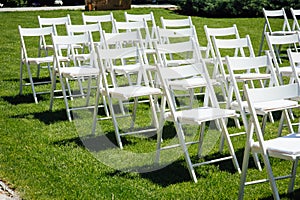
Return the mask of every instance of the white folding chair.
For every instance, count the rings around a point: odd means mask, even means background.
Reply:
[[[163,29],[167,29],[175,33],[173,35],[172,37],[170,34],[171,32],[169,33],[169,37],[171,37],[175,38],[174,35],[175,34],[177,33],[183,37],[193,37],[196,43],[197,42],[199,46],[199,51],[203,52],[207,52],[207,48],[200,45],[198,38],[198,34],[197,33],[194,25],[190,16],[187,17],[189,18],[173,19],[165,19],[164,17],[160,17],[161,25],[162,25],[161,30]],[[167,32],[163,33],[161,32],[160,36],[159,36],[161,40],[161,37],[165,34],[167,34]],[[180,39],[177,37],[176,36],[176,40]],[[205,56],[205,58],[209,58],[207,57]],[[167,42],[168,40],[164,41]]]
[[[248,119],[246,115],[249,113],[249,109],[247,103],[245,99],[243,99],[244,93],[243,89],[245,84],[246,85],[251,88],[260,88],[277,86],[279,85],[272,61],[272,59],[267,51],[267,55],[256,57],[232,57],[226,56],[226,62],[230,77],[229,95],[229,99],[227,103],[227,108],[233,109],[237,111],[241,114],[242,119],[246,132],[248,129]],[[267,116],[271,114],[271,112],[275,111],[279,108],[281,108],[285,105],[289,106],[295,104],[295,101],[286,100],[282,100],[281,104],[275,105],[269,104],[263,105],[265,106],[260,105],[257,109],[257,113],[263,116],[262,125],[262,129],[264,132],[267,120]],[[284,110],[282,117],[286,117],[287,124],[290,131],[292,130],[292,125],[287,110]],[[283,124],[281,123],[278,132],[279,136],[281,133]],[[235,96],[235,100],[231,97]]]
[[[162,28],[158,27],[156,28],[158,37],[158,42],[162,44],[167,43],[173,43],[187,41],[191,39],[195,40],[195,42],[198,42],[198,37],[194,26],[191,27],[178,29],[170,29]]]
[[[300,75],[299,71],[300,57],[300,52],[291,51],[293,50],[291,49],[287,49],[288,59],[289,57],[289,62],[291,65],[292,71],[292,75],[294,78],[295,82],[299,83],[300,85]]]
[[[30,86],[32,91],[35,103],[39,103],[38,102],[37,94],[49,93],[51,91],[41,91],[37,92],[35,86],[37,85],[51,83],[51,73],[53,61],[53,57],[51,54],[49,57],[47,50],[41,47],[46,46],[46,37],[50,38],[54,31],[52,27],[38,28],[24,28],[19,25],[18,28],[20,36],[20,42],[21,46],[20,51],[21,51],[20,66],[20,90],[19,92],[21,96],[23,92],[23,86]],[[39,77],[40,75],[40,69],[45,67],[48,71],[48,76],[49,80],[43,80]],[[29,79],[29,83],[24,83],[24,78],[23,71],[24,65],[26,65],[28,77]],[[37,67],[37,78],[33,78],[32,70],[32,65]],[[34,47],[31,43],[37,42],[38,46]],[[36,49],[36,51],[32,51],[32,49]],[[34,53],[29,52],[35,52]]]
[[[235,168],[240,172],[240,170],[230,138],[227,129],[225,122],[225,119],[229,117],[235,117],[236,113],[232,110],[220,109],[204,62],[198,55],[199,59],[195,62],[188,65],[171,67],[163,66],[158,66],[158,70],[159,78],[164,94],[161,101],[161,111],[157,142],[157,149],[156,162],[160,163],[160,157],[164,157],[162,151],[178,147],[182,150],[190,175],[194,182],[198,182],[194,168],[201,165],[213,163],[229,159],[231,159]],[[215,121],[217,125],[217,129],[221,131],[227,142],[231,156],[227,156],[198,163],[192,163],[190,156],[189,147],[192,144],[198,144],[198,156],[204,156],[202,154],[205,131],[205,124],[210,121]],[[174,101],[175,95],[174,97],[173,83],[180,82],[187,82],[194,77],[200,77],[205,80],[202,86],[206,88],[206,95],[208,95],[210,100],[208,105],[199,106],[199,104],[193,108],[185,109],[178,109]],[[163,129],[165,120],[174,122],[174,124],[179,143],[171,142],[166,142],[167,144],[163,140]],[[200,136],[198,140],[194,141],[196,136],[187,130],[191,130],[185,125],[195,126],[200,126]],[[166,109],[166,102],[168,106],[168,112]],[[163,65],[163,62],[158,64]],[[177,154],[173,152],[172,155]],[[158,52],[161,49],[157,49]],[[170,155],[165,156],[169,157]]]
[[[162,44],[155,44],[155,48],[157,52],[158,62],[163,67],[177,67],[186,65],[190,65],[196,62],[199,56],[200,56],[197,43],[192,39],[182,42]],[[182,81],[178,80],[170,83],[172,85],[172,89],[176,90],[181,91],[178,95],[176,95],[177,98],[182,97],[189,97],[189,102],[184,106],[192,107],[193,103],[195,99],[195,95],[203,95],[203,93],[199,93],[202,87],[206,84],[206,80],[200,76],[194,76]],[[158,78],[157,84],[159,87],[160,83]],[[182,101],[181,105],[176,106],[183,106],[184,104]],[[195,90],[199,92],[195,94]],[[186,95],[185,92],[189,92]],[[175,103],[175,98],[174,101]]]
[[[295,82],[300,84],[300,76],[299,69],[300,57],[300,53],[298,52],[293,51],[290,49],[288,49],[287,52],[289,59],[290,65],[291,63],[292,73],[293,71],[292,75]],[[292,123],[293,126],[298,125],[298,132],[300,132],[300,123]],[[300,98],[295,98],[297,99],[292,99],[300,102]]]
[[[107,48],[103,49],[98,46],[97,51],[100,69],[100,76],[102,77],[102,81],[99,85],[96,99],[96,103],[99,101],[100,93],[105,96],[107,99],[115,131],[115,134],[118,146],[122,149],[123,145],[121,140],[121,136],[136,134],[140,134],[152,132],[157,132],[158,122],[156,108],[154,104],[154,96],[162,94],[160,88],[154,88],[149,85],[147,74],[144,67],[144,62],[142,52],[138,45],[126,48],[115,48],[111,49]],[[136,84],[128,85],[116,85],[110,86],[106,74],[108,68],[112,68],[117,63],[121,63],[125,59],[129,59],[136,62],[138,67],[137,81]],[[136,122],[138,118],[137,119],[136,113],[138,104],[140,104],[139,97],[149,97],[151,116],[151,124],[146,127]],[[115,100],[122,101],[124,106],[134,106],[131,109],[127,108],[128,111],[132,109],[132,113],[128,116],[118,113],[113,100]],[[92,131],[95,132],[97,119],[97,112],[98,106],[96,106],[94,114]],[[133,105],[127,102],[133,98]],[[109,73],[115,73],[113,70]]]
[[[100,15],[86,15],[83,11],[82,16],[83,24],[98,23],[100,23],[102,27],[104,27],[103,25],[104,23],[107,24],[108,29],[105,29],[106,32],[115,32],[115,30],[113,24],[114,17],[112,12],[108,13],[110,14]]]
[[[266,38],[268,45],[273,61],[275,67],[275,71],[278,77],[279,83],[284,85],[284,81],[283,77],[287,77],[290,78],[290,83],[294,81],[293,80],[292,76],[291,78],[292,70],[291,66],[281,66],[281,61],[277,55],[277,49],[274,47],[279,45],[283,48],[280,49],[288,48],[292,48],[296,51],[298,50],[300,43],[300,35],[297,33],[292,34],[288,35],[271,35],[267,33],[266,34]],[[300,73],[300,69],[297,68],[298,73]]]
[[[228,98],[228,93],[229,89],[228,80],[228,75],[225,63],[223,62],[223,58],[228,55],[228,56],[233,57],[255,57],[254,51],[252,45],[249,35],[245,35],[247,36],[243,38],[225,39],[216,38],[215,36],[212,37],[212,41],[216,55],[218,70],[220,74],[220,78],[216,78],[219,79],[224,86],[224,97],[227,102]]]
[[[93,38],[94,45],[101,45],[101,36],[102,28],[100,23],[92,23],[94,24],[78,25],[66,25],[68,35],[73,35],[87,33],[91,33]]]
[[[146,52],[143,50],[144,46],[143,39],[139,30],[140,29],[135,29],[137,30],[129,32],[113,33],[106,33],[104,30],[102,33],[101,40],[102,38],[103,48],[111,49],[116,48],[127,48],[133,46],[139,46],[141,49],[144,62],[144,66],[147,72],[154,71],[155,67],[150,65],[146,56]],[[131,86],[133,83],[131,76],[135,75],[139,72],[140,64],[135,62],[130,63],[130,61],[126,60],[120,60],[123,62],[119,63],[115,63],[107,68],[106,71],[111,72],[110,74],[112,77],[112,84],[116,86],[118,85],[117,80],[117,75],[122,75],[126,77],[127,77],[128,82]],[[151,75],[151,79],[150,83],[153,84],[152,76]]]
[[[290,8],[291,13],[293,18],[292,29],[294,31],[300,31],[300,28],[298,20],[298,16],[300,16],[300,9],[296,9]]]
[[[267,10],[263,8],[263,12],[265,20],[263,29],[262,34],[259,50],[258,55],[262,55],[261,54],[263,51],[264,41],[266,33],[267,33],[271,35],[287,35],[292,34],[295,32],[291,30],[287,16],[284,8],[277,10]],[[281,19],[282,21],[282,23],[281,27],[275,27],[272,19],[276,20]],[[281,47],[276,47],[279,48]]]
[[[39,16],[38,17],[39,26],[41,27],[45,27],[52,26],[54,30],[54,35],[67,35],[66,25],[70,25],[72,24],[71,19],[69,14],[65,15],[67,16],[61,17],[48,17],[46,18]],[[53,44],[48,44],[42,48],[47,48],[45,49],[49,50],[53,49]],[[76,48],[80,49],[82,47],[78,45],[77,45],[73,47]],[[62,46],[61,48],[63,48]]]
[[[185,18],[177,19],[179,18],[173,19],[165,19],[165,18],[161,16],[160,19],[160,23],[161,21],[162,28],[168,29],[169,28],[177,28],[192,27],[193,25],[193,24],[192,20],[190,16],[187,17],[189,18]]]
[[[124,14],[125,16],[125,20],[128,22],[132,21],[135,22],[139,21],[143,21],[145,20],[147,22],[151,38],[151,39],[155,41],[157,39],[156,26],[157,28],[156,23],[153,12],[151,11],[150,13],[144,14],[135,14],[127,13],[125,10]]]
[[[54,31],[54,35],[66,35],[66,28],[65,28],[67,24],[69,25],[73,24],[71,23],[71,19],[69,14],[68,14],[64,17],[52,17],[46,18],[39,16],[38,15],[38,19],[39,25],[40,27],[53,26],[55,33]],[[65,30],[62,30],[63,29]]]
[[[58,76],[60,82],[68,120],[72,121],[71,111],[83,109],[94,108],[94,105],[89,105],[90,95],[91,93],[92,79],[98,76],[99,70],[95,51],[91,34],[86,34],[66,36],[58,36],[52,35],[52,40],[54,47],[54,64],[53,77]],[[89,59],[84,61],[80,66],[76,65],[78,57],[74,46],[78,45],[84,46],[87,45],[89,46],[85,49],[87,55],[89,51]],[[52,110],[54,98],[55,98],[54,94],[56,89],[56,78],[52,78],[52,86],[50,104],[50,110]],[[85,97],[85,102],[76,104],[74,102],[71,107],[68,101],[68,97]],[[68,82],[73,79],[78,81],[80,93],[78,95],[74,92],[69,92],[76,87],[75,83],[70,83]],[[84,88],[82,85],[82,80],[88,79],[87,84],[87,89],[86,93],[83,92]],[[66,62],[59,58],[67,55],[70,59]],[[67,90],[68,92],[69,95],[67,95]]]
[[[271,187],[274,199],[280,199],[276,183],[277,180],[288,178],[291,180],[288,188],[288,193],[293,192],[294,184],[296,176],[296,172],[298,161],[300,157],[300,133],[295,132],[293,131],[289,134],[281,137],[277,137],[266,140],[259,122],[257,108],[260,105],[268,104],[277,105],[284,99],[288,98],[299,97],[300,92],[300,88],[298,83],[295,84],[293,84],[271,87],[249,89],[247,85],[245,87],[245,94],[249,108],[250,116],[249,127],[247,135],[247,140],[244,152],[242,171],[242,175],[240,180],[239,199],[243,199],[244,195],[245,186],[266,182],[269,182]],[[267,178],[258,180],[247,181],[246,177],[248,168],[249,158],[250,152],[261,154],[267,174]],[[269,158],[272,157],[292,161],[292,169],[290,174],[283,176],[274,176]]]
[[[123,22],[114,20],[113,24],[114,24],[115,29],[116,33],[124,32],[128,32],[136,30],[139,30],[142,36],[143,41],[145,50],[151,50],[149,53],[153,54],[153,45],[148,25],[146,21],[145,20],[141,21],[137,21]]]
[[[234,25],[230,27],[209,27],[206,25],[204,25],[204,29],[207,41],[207,56],[205,57],[211,57],[212,59],[216,59],[216,55],[212,41],[212,37],[221,38],[240,38],[240,37],[236,24],[232,24]]]
[[[226,99],[227,93],[225,86],[223,82],[222,74],[219,68],[217,57],[215,52],[213,43],[212,38],[213,37],[221,39],[236,39],[240,38],[240,36],[236,25],[234,23],[232,26],[228,27],[217,27],[213,28],[206,25],[204,25],[204,29],[207,41],[207,45],[206,58],[209,58],[208,63],[212,63],[213,64],[213,68],[211,78],[214,79],[220,83],[221,83],[221,88],[224,99]],[[236,49],[235,51],[236,55],[240,49]],[[225,57],[222,57],[222,62],[225,62]]]

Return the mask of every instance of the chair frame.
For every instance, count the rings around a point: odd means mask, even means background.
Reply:
[[[291,79],[292,69],[290,66],[280,66],[281,62],[280,58],[278,56],[277,49],[273,46],[281,46],[286,45],[293,46],[293,47],[297,52],[299,45],[300,47],[300,37],[299,33],[296,33],[287,35],[283,35],[277,36],[266,33],[266,38],[269,48],[270,53],[272,57],[275,68],[275,71],[277,75],[280,84],[284,84],[283,80],[283,76],[291,77],[290,82],[290,83],[294,81],[292,77]],[[299,71],[300,74],[300,70],[296,70]]]
[[[91,85],[92,77],[98,79],[99,69],[98,65],[92,37],[90,32],[85,34],[66,36],[58,36],[52,35],[52,40],[54,48],[54,66],[52,84],[52,88],[50,98],[50,111],[53,108],[54,94],[56,90],[56,78],[53,77],[58,76],[61,86],[68,120],[72,121],[71,111],[76,110],[94,108],[94,105],[92,106],[89,105],[91,90]],[[76,47],[78,44],[83,45],[89,44],[88,48],[90,52],[90,59],[86,65],[76,65],[78,57],[77,58]],[[86,103],[84,106],[72,107],[69,106],[68,97],[86,97]],[[75,95],[71,94],[71,88],[69,83],[69,79],[73,79],[78,81],[81,93],[79,95]],[[86,78],[88,79],[87,94],[83,93],[83,89],[81,83]],[[64,56],[62,51],[67,47],[67,51],[68,61],[62,60],[61,61],[61,57]],[[70,93],[67,96],[67,90]],[[73,62],[73,65],[69,64]]]
[[[261,40],[259,48],[258,55],[262,55],[261,54],[263,51],[264,42],[266,34],[267,33],[269,33],[271,35],[287,35],[295,33],[291,29],[286,13],[284,8],[277,10],[267,10],[263,8],[263,12],[265,20],[264,26],[263,28]],[[282,30],[273,31],[270,23],[269,18],[282,18],[283,20]],[[281,48],[279,47],[278,47],[279,49]]]
[[[267,54],[263,56],[246,58],[240,57],[230,57],[226,56],[226,61],[228,69],[230,76],[230,86],[231,84],[229,94],[231,100],[234,92],[239,108],[234,108],[232,101],[228,101],[227,108],[238,110],[240,112],[246,131],[249,129],[247,116],[245,115],[250,112],[245,100],[242,100],[240,93],[241,92],[238,86],[238,82],[245,83],[242,85],[248,85],[248,87],[255,88],[253,81],[257,81],[260,88],[278,86],[279,84],[274,68],[270,54],[267,51]],[[263,116],[262,123],[262,131],[264,132],[267,120],[267,116],[270,116],[272,112],[277,110],[277,109],[294,102],[290,102],[289,100],[283,100],[279,106],[272,106],[271,104],[263,106],[260,105],[257,109],[257,113]],[[280,126],[278,130],[278,135],[281,135],[282,130],[283,126],[283,118],[286,119],[289,131],[292,131],[292,124],[287,110],[283,110]],[[249,72],[236,74],[235,71],[240,71],[245,70]],[[259,72],[260,68],[266,68],[263,74]],[[269,81],[268,86],[265,81]],[[255,71],[257,72],[250,72]]]
[[[170,149],[170,148],[181,147],[184,154],[184,157],[187,164],[190,175],[194,182],[197,182],[196,174],[194,168],[195,167],[207,164],[218,162],[223,160],[232,159],[233,164],[239,173],[240,170],[227,129],[224,118],[236,116],[234,111],[220,109],[204,62],[197,54],[197,61],[189,65],[171,67],[163,66],[163,63],[159,63],[158,67],[158,71],[160,82],[163,87],[164,96],[162,96],[161,107],[160,124],[158,129],[156,162],[159,163],[160,151]],[[208,89],[206,93],[209,97],[212,107],[201,107],[179,110],[175,107],[172,85],[169,81],[178,78],[186,78],[195,76],[197,74],[202,74],[204,79],[206,80],[204,84],[198,87],[204,86]],[[194,144],[199,144],[198,156],[201,156],[204,133],[205,121],[217,121],[218,127],[224,135],[228,145],[231,156],[221,158],[193,164],[190,158],[187,145]],[[179,145],[163,146],[162,148],[162,140],[163,128],[165,120],[173,121],[179,141]],[[185,140],[185,135],[182,126],[185,124],[192,124],[201,126],[200,131],[200,140],[196,142],[191,142],[187,143]],[[219,116],[207,115],[206,111],[210,112],[214,110],[221,115]],[[166,102],[170,110],[170,111],[166,113]],[[198,115],[193,117],[194,112]],[[157,47],[156,51],[160,51]]]
[[[131,14],[125,11],[124,13],[125,19],[127,22],[134,21],[132,22],[140,21],[144,21],[152,23],[151,24],[151,30],[152,28],[150,35],[152,40],[156,40],[157,38],[156,27],[157,27],[153,12],[151,11],[150,13],[146,14]],[[149,25],[148,26],[149,28]]]
[[[300,31],[300,27],[297,16],[300,16],[300,9],[296,9],[290,8],[291,13],[293,18],[292,30],[295,31]]]
[[[53,56],[48,56],[48,51],[44,48],[41,47],[46,46],[45,36],[46,38],[46,36],[51,37],[51,34],[55,33],[53,27],[33,28],[27,28],[21,27],[19,24],[18,28],[20,36],[20,49],[21,53],[20,64],[20,89],[19,94],[22,95],[23,91],[23,86],[27,86],[30,85],[35,103],[39,103],[38,102],[37,94],[49,93],[51,91],[45,92],[36,92],[35,87],[36,86],[34,85],[51,83],[51,78],[52,78],[51,74],[53,61]],[[41,65],[43,64],[47,64],[46,68],[47,68],[49,72],[49,76],[50,80],[48,81],[37,81],[35,82],[32,76],[31,69],[31,65],[37,65],[37,77],[39,77],[40,73]],[[36,48],[38,52],[38,57],[29,57],[27,51],[25,38],[28,37],[34,37],[39,38],[39,46]],[[24,82],[23,71],[23,66],[26,65],[28,75],[29,79],[29,83],[22,83]]]
[[[274,101],[283,99],[288,98],[299,97],[300,91],[299,82],[294,84],[284,85],[274,87],[249,89],[247,85],[245,85],[245,93],[249,108],[250,112],[250,116],[249,127],[247,135],[247,140],[244,152],[242,171],[242,175],[240,181],[239,195],[238,199],[243,199],[244,195],[245,186],[255,184],[266,182],[269,182],[271,187],[274,199],[280,199],[277,188],[276,184],[276,180],[290,178],[290,183],[288,189],[288,193],[292,193],[296,176],[296,172],[298,161],[300,157],[300,150],[299,145],[296,149],[295,144],[300,144],[299,143],[299,133],[292,132],[288,135],[268,140],[264,140],[264,135],[258,120],[257,113],[255,108],[255,104],[263,102]],[[267,171],[268,178],[259,180],[251,181],[247,182],[246,177],[248,168],[250,151],[261,154]],[[280,176],[274,177],[269,159],[269,157],[273,157],[293,161],[292,169],[290,174],[284,176]],[[254,131],[257,139],[258,140],[254,141]]]
[[[83,24],[88,25],[86,24],[95,23],[100,23],[102,27],[102,23],[109,22],[111,23],[112,28],[110,32],[115,32],[115,28],[113,24],[114,17],[112,12],[108,13],[110,14],[102,15],[87,15],[83,12],[82,11],[82,16]]]
[[[161,94],[161,90],[157,88],[150,87],[145,68],[144,63],[142,52],[140,48],[143,48],[138,46],[136,46],[125,48],[103,49],[98,46],[97,48],[96,46],[99,63],[100,71],[100,75],[103,81],[98,83],[98,89],[96,97],[96,105],[99,100],[100,93],[106,97],[110,111],[114,127],[116,140],[119,147],[123,150],[123,145],[121,140],[121,136],[136,134],[146,133],[150,132],[157,131],[158,123],[155,104],[154,101],[153,96]],[[108,64],[113,65],[113,59],[122,59],[127,56],[131,57],[134,56],[138,56],[138,60],[140,64],[138,72],[137,83],[134,85],[121,86],[113,85],[112,87],[108,85],[106,73]],[[117,121],[117,116],[111,99],[117,99],[120,101],[127,101],[130,99],[134,99],[133,110],[131,114],[132,120],[129,128],[127,132],[120,133],[119,125]],[[135,121],[136,117],[136,112],[138,104],[139,103],[138,98],[144,96],[149,96],[151,110],[152,116],[152,126],[154,127],[145,128],[141,130],[134,130]],[[97,114],[98,106],[95,105],[92,131],[95,132],[96,126],[96,118]],[[110,73],[114,73],[112,70]]]

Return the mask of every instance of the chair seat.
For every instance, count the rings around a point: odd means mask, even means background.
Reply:
[[[257,103],[254,104],[255,108],[258,113],[263,115],[267,113],[267,112],[276,111],[284,109],[293,108],[298,106],[300,105],[296,102],[298,101],[288,100],[272,100],[274,101],[270,101]],[[237,101],[233,101],[231,104],[231,109],[238,110],[239,110],[239,106]],[[242,107],[244,108],[246,112],[249,112],[248,105],[246,101],[243,101],[242,103]]]
[[[207,85],[206,80],[204,78],[200,77],[192,77],[192,78],[180,80],[169,81],[169,83],[172,87],[173,89],[180,90],[184,90],[191,89],[197,87],[203,87]]]
[[[39,64],[44,63],[48,63],[53,62],[53,56],[46,56],[48,57],[43,57],[31,58],[33,57],[29,58],[28,59],[29,63]]]
[[[115,73],[120,74],[137,73],[138,72],[141,66],[140,64],[128,64],[125,66],[113,66],[113,71],[114,69]]]
[[[290,100],[272,100],[274,101],[269,101],[265,102],[255,103],[254,105],[256,109],[264,112],[267,111],[273,111],[285,109],[296,107],[299,105],[298,102]]]
[[[291,66],[287,66],[285,67],[280,67],[279,70],[280,73],[285,76],[289,76],[293,74],[293,71]],[[296,71],[300,76],[300,67],[296,67],[296,69],[295,67]]]
[[[274,36],[279,35],[289,35],[297,33],[296,31],[273,31],[271,35],[276,35]]]
[[[87,66],[83,66],[79,67],[69,67],[61,68],[60,71],[62,75],[69,77],[74,77],[91,76],[95,76],[99,74],[99,69]]]
[[[168,60],[167,62],[167,66],[172,66],[170,67],[174,66],[177,66],[187,64],[195,63],[195,60],[193,59],[186,59],[182,60]]]
[[[270,79],[271,77],[271,75],[269,74],[252,73],[251,73],[246,73],[242,74],[236,74],[235,78],[238,80],[242,81],[253,80],[259,80]]]
[[[90,59],[90,56],[92,55],[88,54],[78,54],[74,56],[79,60],[84,61]]]
[[[152,95],[156,95],[161,94],[161,90],[157,88],[154,88],[146,86],[140,86],[135,85],[131,86],[128,86],[112,88],[109,88],[109,92],[110,94],[113,98],[117,98],[122,100],[126,100],[130,98],[145,96]]]
[[[204,107],[200,107],[200,108],[178,111],[174,114],[180,122],[188,124],[201,124],[202,122],[209,121],[221,118],[224,118],[237,116],[236,112],[233,110],[216,108]],[[170,112],[166,112],[168,113],[165,113],[165,118],[172,121],[171,116],[172,116]]]
[[[300,154],[300,133],[294,133],[281,137],[275,138],[270,140],[264,141],[264,145],[265,145],[267,150],[269,154],[271,153],[276,155],[277,154],[282,154],[294,156],[296,155],[299,156]],[[259,142],[253,142],[252,145],[252,150],[256,152],[259,152],[261,148]]]

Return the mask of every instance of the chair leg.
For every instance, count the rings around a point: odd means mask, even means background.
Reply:
[[[231,155],[232,157],[232,161],[235,167],[239,174],[240,172],[241,174],[241,171],[235,154],[233,146],[231,142],[231,140],[228,132],[226,126],[224,119],[220,119],[218,120],[221,126],[223,135],[224,135],[226,141]]]
[[[86,106],[90,105],[89,104],[91,92],[91,87],[92,77],[89,77],[88,80],[88,84],[87,88],[88,90],[87,89],[86,100]]]
[[[184,157],[186,161],[189,172],[190,175],[194,182],[197,183],[197,179],[194,168],[189,155],[188,149],[185,143],[184,135],[182,127],[175,119],[175,122],[173,123],[177,124],[175,126],[177,130],[177,133],[182,150],[184,154]]]
[[[288,189],[288,193],[292,193],[294,190],[294,186],[296,175],[297,168],[298,164],[298,158],[296,158],[296,159],[293,163],[292,168],[291,177]]]
[[[136,114],[138,102],[138,98],[136,98],[138,97],[134,98],[134,103],[132,113],[132,118],[130,128],[131,131],[134,127],[136,118]]]
[[[244,153],[243,159],[242,170],[240,181],[240,185],[238,199],[241,200],[242,200],[244,196],[244,192],[246,181],[248,167],[249,163],[250,149],[250,143],[249,145],[247,141],[246,143]]]
[[[63,79],[62,75],[59,76],[62,89],[63,96],[66,108],[67,116],[68,119],[71,123],[72,119],[69,107],[68,100],[65,87],[65,83]],[[67,82],[66,78],[65,81]]]
[[[263,51],[264,41],[265,35],[264,35],[266,31],[267,25],[267,23],[265,23],[264,26],[261,39],[260,45],[259,49],[258,56],[260,56],[262,51]]]
[[[202,156],[202,151],[204,139],[205,125],[205,123],[202,123],[200,127],[200,131],[199,142],[197,155],[200,159]]]
[[[278,191],[275,180],[272,170],[269,159],[267,154],[263,154],[262,157],[263,155],[264,164],[265,164],[268,176],[270,185],[272,190],[273,196],[274,199],[279,200],[280,198],[278,192]]]
[[[92,135],[94,135],[96,130],[97,119],[98,107],[100,96],[100,88],[99,83],[97,78],[97,88],[95,100],[95,104],[93,116],[92,131]]]
[[[20,87],[19,94],[22,95],[23,89],[23,63],[21,60],[20,65]]]
[[[54,93],[56,88],[56,79],[55,70],[53,70],[52,75],[51,86],[50,99],[50,103],[49,110],[52,110],[53,106],[54,97]]]
[[[159,163],[161,147],[162,140],[162,136],[164,124],[165,121],[164,116],[165,108],[166,104],[166,100],[165,96],[162,96],[161,105],[160,112],[161,110],[160,114],[159,123],[157,133],[157,141],[156,154],[155,163],[157,164]]]
[[[150,98],[150,107],[152,115],[152,125],[157,128],[158,128],[159,124],[157,114],[157,99],[156,95],[154,98],[152,95],[148,98]]]
[[[110,97],[108,93],[107,97],[108,99],[109,107],[112,119],[115,132],[115,136],[117,141],[117,143],[120,149],[123,149],[123,147],[119,131],[118,123],[116,117],[115,112],[113,106],[111,97]]]
[[[38,104],[38,101],[35,90],[33,79],[31,73],[30,66],[27,62],[26,66],[27,64],[27,69],[29,77],[31,88],[32,90],[35,103]]]

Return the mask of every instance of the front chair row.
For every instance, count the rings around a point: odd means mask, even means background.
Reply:
[[[300,93],[299,76],[296,72],[295,65],[299,60],[300,53],[294,53],[289,48],[288,53],[293,70],[296,83],[272,87],[251,89],[250,90],[246,84],[245,90],[245,94],[249,108],[250,118],[246,144],[244,154],[242,170],[242,174],[240,182],[239,199],[243,199],[244,195],[245,186],[265,182],[269,182],[271,187],[274,199],[280,199],[276,183],[277,180],[289,178],[290,180],[288,189],[288,193],[293,192],[298,162],[300,155],[300,130],[296,131],[292,131],[287,135],[270,139],[264,139],[264,135],[259,123],[257,110],[255,109],[255,105],[267,102],[270,104],[279,100],[286,99],[297,99],[299,102]],[[261,154],[267,173],[267,178],[253,181],[246,181],[250,152]],[[288,175],[280,176],[274,176],[270,161],[270,157],[292,161],[291,171]]]

